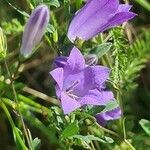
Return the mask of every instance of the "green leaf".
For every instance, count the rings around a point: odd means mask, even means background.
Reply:
[[[9,0],[6,0],[7,3],[15,10],[22,15],[26,17],[29,17],[29,13],[28,15],[25,11],[20,10],[9,2]]]
[[[92,115],[93,116],[99,113],[105,109],[105,106],[95,106],[93,107],[88,110],[88,114]]]
[[[52,33],[56,32],[55,31],[55,29],[53,25],[49,24],[48,23],[47,32]]]
[[[98,46],[94,51],[94,53],[98,55],[99,58],[106,54],[111,48],[112,47],[112,43],[108,42],[109,43],[104,43]]]
[[[98,137],[96,137],[93,135],[88,135],[84,136],[80,135],[75,135],[71,137],[78,139],[79,139],[87,143],[88,144],[92,142],[93,141],[98,141],[104,143],[106,143],[106,141]]]
[[[32,142],[34,150],[39,150],[41,145],[41,140],[37,138],[35,138]]]
[[[145,119],[141,119],[139,123],[145,132],[150,136],[150,121]]]
[[[51,5],[56,7],[60,7],[60,4],[58,0],[43,0],[44,3],[48,5]]]
[[[148,0],[134,0],[142,6],[149,11],[150,11],[150,2],[149,4]]]
[[[73,122],[75,123],[70,123],[64,130],[61,135],[61,138],[68,138],[69,137],[77,134],[79,130],[79,127],[77,122]]]
[[[105,113],[104,112],[110,111],[118,107],[119,107],[119,106],[116,100],[112,100],[114,101],[111,101],[107,103],[105,109],[101,112]]]
[[[80,9],[83,2],[83,0],[77,0],[76,3],[76,9]]]
[[[114,140],[112,138],[105,136],[105,141],[106,139],[107,143],[114,143]]]

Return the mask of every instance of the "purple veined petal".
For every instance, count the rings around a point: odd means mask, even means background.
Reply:
[[[119,5],[119,1],[117,0],[89,0],[81,10],[76,14],[71,23],[68,30],[68,37],[73,43],[77,37],[82,39],[87,40],[98,34],[99,28],[105,24],[111,16],[111,14],[113,14],[116,12]]]
[[[138,15],[132,12],[120,12],[118,13],[117,13],[113,15],[112,15],[111,19],[109,19],[107,23],[100,27],[97,31],[98,32],[102,32],[106,30],[122,24],[123,23],[129,20],[130,20],[136,16]]]
[[[130,10],[132,7],[132,5],[124,4],[120,4],[118,8],[117,13],[122,12],[126,12],[130,11]]]
[[[56,60],[55,58],[54,63],[56,67],[60,67],[64,68],[64,66],[65,66],[68,59],[68,57],[64,56],[58,56],[60,57],[56,57]]]
[[[79,97],[84,97],[82,96],[86,95],[89,90],[94,88],[92,82],[92,77],[87,74],[83,71],[79,71],[81,72],[73,73],[71,72],[70,74],[64,75],[64,80],[65,78],[64,84],[64,88],[62,89],[66,90],[71,88],[73,91],[73,93]]]
[[[122,114],[122,112],[120,108],[118,107],[114,109],[113,110],[98,114],[96,116],[97,121],[100,125],[105,126],[108,120],[115,120],[120,118]]]
[[[110,73],[110,69],[106,67],[102,66],[97,66],[99,65],[95,66],[91,66],[87,67],[85,71],[86,71],[87,76],[90,75],[88,76],[92,76],[92,81],[93,79],[92,83],[93,81],[93,85],[95,85],[95,88],[99,88],[97,89],[102,88],[100,87],[104,85],[103,84],[108,78]]]
[[[110,100],[114,99],[114,96],[112,92],[108,91],[102,91],[100,92],[99,90],[95,89],[94,90],[90,90],[88,94],[87,94],[83,97],[80,99],[80,102],[82,106],[85,105],[106,105]]]
[[[55,86],[56,95],[60,100],[61,94],[61,90],[59,86],[58,85],[57,83]]]
[[[109,76],[110,71],[107,67],[99,66],[88,66],[84,69],[85,70],[81,72],[76,74],[69,75],[69,77],[68,77],[71,82],[71,78],[73,80],[78,80],[78,87],[77,85],[74,89],[74,93],[80,97],[84,97],[87,93],[88,95],[88,91],[96,88],[100,90],[104,89],[104,83]],[[70,84],[68,81],[67,77],[63,77],[66,79],[65,81]]]
[[[63,87],[64,73],[63,68],[56,68],[56,69],[50,72],[50,74],[56,82],[61,90]]]
[[[47,26],[49,21],[49,10],[47,6],[45,5],[41,5],[39,6],[35,9],[33,11],[25,26],[25,30],[24,31],[22,40],[21,49],[20,51],[23,56],[27,57],[32,53],[32,49],[38,44],[39,44],[40,41],[45,32]]]
[[[104,127],[105,125],[106,127],[107,122],[101,115],[97,115],[96,117],[97,123]]]
[[[84,69],[85,65],[85,61],[84,58],[79,50],[75,47],[72,48],[74,49],[72,49],[67,61],[66,65],[65,66],[66,70],[75,71],[75,72],[80,70]]]
[[[117,25],[119,25],[129,20],[130,20],[136,16],[138,15],[132,12],[120,12],[116,14],[115,15],[115,16],[110,19],[107,25],[107,28],[109,28],[113,27]]]
[[[64,92],[62,92],[61,95],[61,105],[64,112],[64,114],[68,114],[80,107],[81,107],[81,104],[77,101],[69,96]]]
[[[66,76],[64,73],[64,79],[65,79],[64,83],[63,90],[67,90],[71,88],[72,89],[75,91],[77,90],[77,91],[81,90],[83,94],[83,91],[82,82],[84,82],[84,72],[79,72],[77,73],[67,74]]]

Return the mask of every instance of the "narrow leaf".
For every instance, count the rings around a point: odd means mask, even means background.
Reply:
[[[150,121],[145,119],[141,119],[139,123],[145,132],[150,136]]]
[[[78,133],[79,129],[79,127],[77,122],[75,122],[70,124],[64,129],[64,130],[61,135],[61,138],[66,138],[74,135]]]
[[[119,106],[116,100],[112,100],[114,101],[109,101],[111,102],[107,103],[105,109],[101,112],[105,113],[104,112],[110,111],[118,107],[119,107]]]
[[[111,48],[112,47],[112,43],[108,42],[109,43],[104,43],[100,45],[94,50],[93,50],[96,55],[97,53],[97,55],[99,58],[106,54]]]

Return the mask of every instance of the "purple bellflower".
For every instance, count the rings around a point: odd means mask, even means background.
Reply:
[[[49,10],[47,6],[45,5],[39,5],[38,7],[34,9],[30,17],[25,26],[25,27],[22,40],[21,49],[21,54],[25,57],[27,57],[32,53],[32,49],[38,44],[39,44],[40,41],[45,32],[47,26],[49,21]]]
[[[111,100],[114,98],[113,93],[110,91],[105,91],[105,82],[109,76],[110,70],[106,67],[97,65],[93,66],[89,66],[85,64],[85,60],[83,56],[79,50],[75,47],[71,50],[69,57],[68,56],[66,61],[66,59],[62,59],[62,62],[65,62],[50,72],[50,74],[56,82],[56,88],[55,86],[56,91],[56,95],[57,95],[61,102],[61,106],[64,112],[64,114],[67,114],[83,106],[88,105],[105,105]]]
[[[87,0],[86,4],[78,11],[77,12],[74,17],[70,24],[68,31],[68,38],[73,42],[78,38],[83,40],[87,40],[108,29],[116,26],[122,24],[122,23],[131,19],[135,17],[136,15],[135,13],[131,12],[130,11],[130,10],[132,6],[127,4],[119,4],[119,0]]]
[[[111,120],[115,120],[120,118],[122,114],[122,112],[120,108],[118,107],[110,111],[102,112],[101,113],[96,115],[96,119],[99,124],[103,126],[105,126],[107,122],[107,121]]]

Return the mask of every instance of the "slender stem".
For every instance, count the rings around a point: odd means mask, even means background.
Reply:
[[[97,123],[95,124],[105,132],[110,134],[118,138],[120,138],[120,136],[115,132],[105,128],[101,126]]]
[[[21,121],[24,132],[28,145],[30,149],[32,149],[32,145],[31,144],[28,136],[27,129],[26,129],[24,121],[19,107],[19,104],[16,92],[14,84],[14,81],[11,80],[11,83],[12,88],[14,96],[14,97],[16,104],[18,113]],[[7,64],[6,60],[4,60],[5,66],[8,74],[10,78],[11,79],[12,77]]]
[[[5,112],[6,115],[12,127],[14,134],[15,132],[16,137],[18,140],[18,141],[24,150],[28,150],[28,149],[24,143],[17,130],[16,129],[15,125],[11,116],[7,108],[3,102],[1,100],[0,104]]]
[[[96,150],[94,146],[93,142],[91,142],[91,146],[92,150]]]
[[[103,131],[108,133],[118,138],[122,141],[123,141],[127,144],[130,149],[131,150],[136,150],[131,144],[130,142],[125,139],[121,139],[123,138],[121,137],[116,133],[115,132],[105,128],[101,126],[97,123],[96,123]]]
[[[130,142],[125,139],[124,142],[127,144],[130,149],[131,150],[136,150],[130,143]]]

